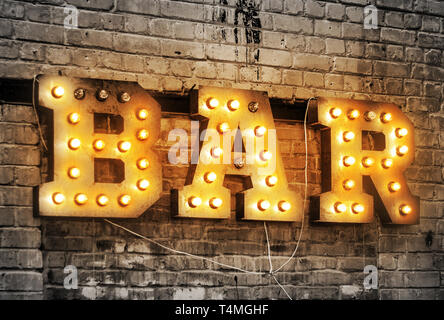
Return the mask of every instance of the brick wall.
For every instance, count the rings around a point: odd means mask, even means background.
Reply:
[[[416,126],[416,161],[406,172],[412,192],[421,197],[421,224],[416,226],[383,226],[379,221],[366,225],[306,225],[297,257],[277,277],[294,298],[369,299],[444,298],[444,188],[443,184],[444,2],[419,0],[339,0],[335,1],[231,0],[146,1],[100,0],[51,0],[27,2],[6,0],[0,2],[0,78],[30,79],[38,73],[60,73],[71,76],[137,81],[148,90],[184,93],[194,85],[211,85],[268,91],[271,97],[287,99],[306,99],[313,96],[332,96],[393,102],[399,105]],[[223,298],[287,298],[269,277],[235,273],[205,262],[169,253],[119,230],[100,219],[32,218],[32,187],[40,183],[41,151],[32,107],[2,104],[0,119],[0,298],[114,298],[118,299]],[[227,221],[175,220],[169,216],[169,189],[183,185],[187,169],[170,165],[164,161],[164,192],[161,200],[139,219],[119,221],[125,226],[176,248],[251,270],[268,270],[263,223]],[[303,191],[303,124],[277,121],[278,136],[290,185],[296,190]],[[300,230],[299,224],[269,223],[274,265],[278,266],[291,254]],[[309,194],[319,193],[319,134],[309,131]],[[162,135],[156,147],[166,160],[167,132],[173,127],[189,129],[188,118],[164,114],[162,121]],[[363,267],[369,264],[378,265],[379,290],[362,291]],[[370,2],[379,8],[378,30],[363,30],[363,9]],[[79,269],[79,290],[65,290],[63,268],[71,263]],[[64,4],[72,4],[79,8],[79,29],[64,29]],[[225,181],[234,190],[240,190],[240,182],[234,178]],[[433,244],[428,248],[424,239],[429,231],[433,231]]]

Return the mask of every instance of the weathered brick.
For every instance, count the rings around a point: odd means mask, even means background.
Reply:
[[[314,34],[317,35],[323,36],[340,37],[341,33],[341,24],[337,22],[332,22],[324,20],[315,20],[314,29]]]
[[[401,44],[404,45],[411,45],[415,44],[416,40],[416,35],[414,31],[402,30],[390,28],[382,28],[381,31],[381,40],[383,41]]]
[[[326,6],[326,15],[327,19],[334,20],[342,21],[344,17],[345,13],[345,6],[341,4],[327,3]]]
[[[405,64],[395,63],[388,62],[376,61],[374,65],[374,74],[377,75],[382,76],[403,77],[407,77],[409,73],[409,66]]]
[[[17,291],[41,291],[43,288],[43,278],[41,273],[26,271],[28,272],[14,271],[0,272],[0,279],[3,279],[0,283],[0,290]]]
[[[40,245],[41,235],[39,230],[35,228],[0,228],[0,247],[7,248],[38,248]]]
[[[34,41],[54,43],[62,44],[64,40],[64,28],[59,26],[36,23],[21,21],[15,21],[13,24],[15,35],[17,39],[31,40]]]
[[[371,74],[372,70],[372,65],[371,61],[349,58],[343,58],[337,57],[339,58],[335,58],[334,67],[333,67],[335,71],[340,72],[352,73],[365,74]]]
[[[282,31],[293,32],[303,34],[313,34],[313,21],[310,19],[302,17],[287,16],[281,15],[274,15],[274,26],[277,31]]]

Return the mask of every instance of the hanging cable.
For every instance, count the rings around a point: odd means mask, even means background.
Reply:
[[[48,151],[48,148],[43,137],[43,135],[39,119],[35,101],[35,90],[36,82],[38,82],[37,78],[36,80],[36,76],[35,74],[33,78],[32,95],[32,102],[33,108],[35,115],[38,128],[41,142],[45,150]]]

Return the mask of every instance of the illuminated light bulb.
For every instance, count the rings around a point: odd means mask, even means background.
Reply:
[[[388,184],[388,188],[390,192],[396,192],[400,190],[401,188],[401,187],[400,183],[396,182],[391,182]]]
[[[405,155],[408,151],[408,147],[404,145],[402,146],[397,147],[397,153],[400,157],[401,156]]]
[[[214,197],[210,199],[209,204],[211,208],[215,209],[219,208],[222,204],[222,200],[219,198]]]
[[[128,141],[121,141],[118,143],[118,147],[119,151],[123,152],[127,152],[131,147],[131,143]]]
[[[406,215],[410,213],[411,213],[412,209],[409,205],[402,204],[399,208],[401,214]]]
[[[343,165],[347,167],[348,167],[354,164],[355,162],[355,158],[351,156],[346,156],[344,157],[343,158]]]
[[[355,184],[354,180],[348,179],[343,181],[343,188],[347,190],[351,190],[355,185]]]
[[[346,142],[348,142],[354,139],[355,138],[355,134],[353,132],[349,131],[345,131],[343,134],[343,140]]]
[[[392,116],[391,113],[382,113],[381,116],[381,120],[383,123],[387,123],[391,121],[392,120]]]
[[[272,158],[272,154],[268,151],[266,150],[262,150],[260,153],[260,159],[263,161],[267,161],[271,159]]]
[[[72,138],[68,141],[68,145],[70,149],[75,150],[79,149],[79,148],[81,144],[80,140],[76,138]]]
[[[392,165],[393,164],[393,160],[389,158],[385,158],[387,159],[383,159],[381,162],[382,167],[386,169],[390,168]]]
[[[148,130],[144,129],[142,129],[138,131],[137,135],[137,139],[141,140],[142,141],[148,139],[149,135],[149,134]]]
[[[73,167],[68,170],[68,174],[70,178],[75,179],[79,177],[80,175],[80,170],[78,168],[74,167]]]
[[[207,183],[211,183],[215,181],[217,177],[216,173],[212,172],[207,172],[206,174],[205,172],[204,179]]]
[[[142,190],[146,190],[149,186],[149,184],[150,184],[148,180],[144,179],[140,179],[139,181],[138,179],[137,185],[138,189]]]
[[[52,199],[55,204],[60,204],[64,202],[65,198],[65,197],[62,193],[58,192],[54,193],[53,192]]]
[[[147,119],[148,115],[148,111],[145,109],[140,109],[137,113],[137,115],[136,115],[139,120],[143,120]]]
[[[119,205],[124,206],[128,206],[130,204],[131,200],[131,196],[124,194],[126,195],[123,195],[119,196],[118,201]]]
[[[341,109],[337,108],[331,108],[329,112],[331,116],[331,117],[336,119],[337,118],[341,115],[342,112]]]
[[[103,140],[98,139],[93,142],[93,147],[96,151],[100,151],[104,149],[105,148],[105,144]]]
[[[276,184],[278,180],[279,179],[275,176],[271,175],[269,176],[267,176],[265,180],[266,184],[271,187],[275,185],[276,185]]]
[[[223,122],[223,123],[218,124],[217,129],[220,134],[224,134],[224,133],[228,132],[228,131],[230,128],[228,123],[227,122]]]
[[[270,202],[266,200],[260,200],[257,204],[258,209],[262,211],[263,211],[267,210],[270,206]]]
[[[215,98],[209,98],[206,103],[206,104],[208,108],[213,109],[219,106],[219,101]]]
[[[281,212],[283,212],[287,211],[291,209],[291,204],[289,202],[285,201],[281,201],[278,203],[278,207]]]
[[[68,115],[68,122],[72,124],[77,124],[80,120],[80,115],[78,113],[74,112]]]
[[[264,126],[256,126],[254,130],[255,135],[258,137],[263,137],[267,130]]]
[[[396,136],[399,138],[401,138],[407,135],[408,134],[408,130],[405,128],[397,128],[395,131]]]
[[[63,87],[59,86],[55,86],[57,87],[52,88],[51,92],[54,98],[60,98],[64,95],[65,91]]]
[[[109,200],[109,199],[106,195],[102,194],[98,196],[97,195],[96,201],[98,205],[102,206],[106,206],[108,204]]]
[[[345,212],[347,208],[346,205],[340,202],[336,202],[334,205],[335,210],[337,213],[341,213]]]
[[[146,158],[142,158],[137,161],[137,167],[141,170],[143,170],[149,167],[149,162]]]
[[[218,147],[214,147],[211,149],[211,153],[212,157],[217,158],[221,156],[223,152],[224,151],[220,148]]]
[[[228,103],[228,107],[231,111],[235,111],[235,110],[239,109],[240,105],[239,101],[237,100],[230,100]]]
[[[353,120],[359,117],[360,113],[358,110],[354,109],[348,111],[347,115],[350,120]]]
[[[352,206],[352,212],[356,214],[364,212],[364,206],[360,204],[356,203],[355,202]]]
[[[76,204],[81,205],[85,204],[86,203],[88,199],[86,195],[81,193],[80,193],[76,195],[75,196],[74,200]]]
[[[373,158],[369,157],[364,157],[362,160],[362,165],[367,168],[372,166],[374,163],[375,162]]]
[[[188,205],[193,208],[194,208],[198,207],[201,203],[202,202],[201,198],[195,196],[191,196],[188,200]]]

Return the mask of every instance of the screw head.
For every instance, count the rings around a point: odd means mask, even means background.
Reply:
[[[109,97],[109,93],[105,89],[101,89],[97,91],[97,95],[96,96],[99,101],[103,101],[105,100]]]
[[[125,103],[130,101],[131,97],[128,92],[122,92],[119,96],[119,100],[121,103]]]
[[[74,91],[74,97],[79,100],[83,99],[84,98],[86,94],[86,90],[82,88],[79,88]]]
[[[377,116],[375,112],[373,111],[368,111],[364,113],[364,117],[366,121],[371,121],[375,119],[376,119]]]
[[[242,158],[238,158],[234,160],[234,165],[236,169],[240,169],[244,167],[245,163],[243,159]]]
[[[253,113],[257,112],[259,108],[259,103],[254,101],[253,101],[249,103],[248,106],[249,111]]]

